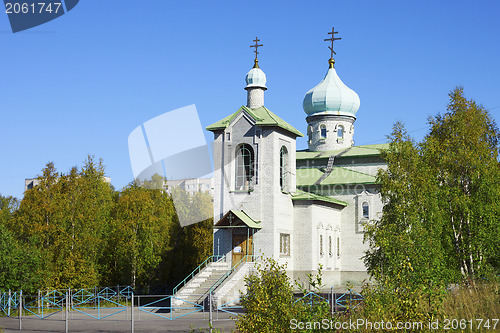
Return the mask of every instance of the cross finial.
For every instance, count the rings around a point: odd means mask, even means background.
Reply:
[[[256,44],[249,46],[255,48],[254,52],[255,52],[254,68],[259,68],[258,64],[258,60],[257,58],[259,53],[258,51],[258,47],[264,46],[262,44],[258,44],[259,40],[257,36],[254,41],[255,43]]]
[[[331,41],[331,46],[328,46],[331,52],[331,57],[329,61],[331,67],[333,67],[334,59],[333,61],[333,57],[334,53],[336,55],[335,51],[333,49],[333,45],[334,41],[342,39],[339,37],[340,38],[335,38],[335,34],[339,33],[335,31],[334,32],[334,27],[332,27],[332,31],[327,34],[331,35],[331,38],[327,39],[324,39],[324,41]]]

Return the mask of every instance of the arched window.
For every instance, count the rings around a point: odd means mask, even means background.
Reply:
[[[309,125],[307,130],[308,138],[308,143],[311,144],[312,142],[312,127],[313,126]]]
[[[362,207],[362,217],[365,219],[369,219],[369,204],[367,202],[363,202]]]
[[[326,125],[322,124],[320,127],[320,133],[322,139],[323,137],[323,139],[327,137],[327,132]]]
[[[287,181],[289,171],[288,170],[288,152],[286,147],[282,146],[280,150],[280,187],[283,192],[287,189],[288,181]]]
[[[251,146],[247,144],[243,144],[238,148],[236,155],[236,175],[235,184],[236,190],[247,190],[251,188],[251,184],[254,176],[254,154],[253,150]]]
[[[338,125],[337,130],[337,136],[339,139],[343,139],[344,135],[344,127],[342,125]]]
[[[332,247],[332,237],[330,234],[329,239],[329,256],[333,256]]]

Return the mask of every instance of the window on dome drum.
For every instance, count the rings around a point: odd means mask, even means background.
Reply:
[[[323,255],[323,235],[320,235],[320,239],[318,240],[320,240],[319,244],[320,250],[320,255]]]
[[[363,202],[362,207],[362,217],[365,219],[369,219],[369,204],[367,202]]]
[[[340,124],[337,128],[337,136],[340,140],[341,139],[344,137],[344,127],[341,125]]]
[[[280,187],[283,192],[287,189],[288,181],[287,177],[289,172],[288,169],[288,152],[285,146],[282,146],[280,150]]]
[[[307,132],[308,136],[308,143],[311,144],[312,142],[312,126],[308,126]]]
[[[326,138],[327,136],[327,130],[325,125],[324,124],[320,126],[320,132],[321,138]]]
[[[254,152],[251,146],[247,144],[243,144],[238,148],[236,155],[236,169],[235,190],[247,190],[251,189],[252,182],[254,175]]]
[[[282,233],[280,235],[280,255],[285,256],[290,256],[290,234],[286,234]]]

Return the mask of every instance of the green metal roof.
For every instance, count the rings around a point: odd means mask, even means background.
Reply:
[[[297,190],[295,194],[292,195],[292,200],[296,201],[303,200],[312,200],[325,202],[332,203],[345,207],[348,205],[346,202],[333,198],[319,195],[299,190]]]
[[[247,215],[244,211],[236,210],[229,210],[214,226],[214,228],[225,228],[244,227],[244,225],[250,228],[261,229],[260,221],[255,221]],[[244,224],[242,226],[238,221],[234,224],[230,222],[230,218],[229,218],[231,214],[235,216],[238,220]]]
[[[231,210],[239,219],[249,227],[251,228],[255,228],[259,229],[263,228],[260,225],[260,221],[255,221],[248,216],[244,211],[235,210]]]
[[[250,109],[246,106],[242,106],[236,112],[229,116],[205,128],[210,131],[221,130],[225,129],[231,122],[234,118],[242,112],[245,112],[251,117],[255,120],[257,126],[274,126],[282,128],[298,136],[303,137],[303,134],[285,121],[273,113],[264,106],[254,109]]]
[[[388,149],[390,144],[376,144],[372,145],[354,146],[338,158],[351,157],[375,156],[379,156],[382,149]],[[345,148],[333,150],[320,152],[321,151],[313,151],[305,150],[297,151],[296,156],[297,160],[312,159],[323,159],[327,158],[332,155],[336,155],[345,150]]]
[[[339,167],[334,167],[331,172],[321,183],[321,185],[335,185],[340,184],[344,185],[351,184],[376,184],[376,177],[357,171],[352,170],[347,168]]]
[[[304,186],[313,185],[324,173],[324,172],[316,168],[297,168],[296,171],[296,182],[297,186]]]
[[[318,185],[335,185],[340,184],[344,185],[353,184],[376,184],[376,177],[357,171],[342,167],[333,167],[331,173]],[[297,187],[313,186],[321,177],[324,173],[322,170],[313,168],[298,168],[296,171],[296,177]]]

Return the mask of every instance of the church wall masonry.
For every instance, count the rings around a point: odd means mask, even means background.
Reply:
[[[353,125],[355,118],[351,117],[342,117],[330,115],[325,115],[323,116],[313,116],[307,117],[308,126],[307,131],[309,149],[313,151],[319,150],[324,151],[353,146],[354,127]]]
[[[303,201],[294,204],[295,218],[295,237],[298,238],[294,243],[295,252],[296,252],[294,269],[289,273],[294,280],[299,280],[307,286],[308,274],[317,272],[320,264],[322,266],[324,283],[329,286],[336,286],[341,285],[341,272],[342,268],[341,264],[342,258],[339,251],[337,251],[337,243],[341,238],[340,230],[341,216],[341,208],[330,205],[324,205],[308,201]],[[304,223],[304,221],[315,221],[315,223]]]
[[[295,151],[295,138],[273,129],[265,130],[267,143],[265,146],[262,166],[263,170],[262,174],[264,190],[266,194],[261,200],[263,208],[264,216],[270,219],[269,225],[273,227],[268,239],[273,244],[272,248],[264,244],[262,255],[277,258],[280,254],[280,234],[293,234],[293,207],[290,193],[283,191],[280,185],[280,149],[284,146],[289,151],[292,159]],[[295,173],[295,168],[294,163],[289,164],[287,173]],[[293,266],[293,262],[287,259],[283,259],[289,266]],[[294,186],[292,181],[289,186]]]

